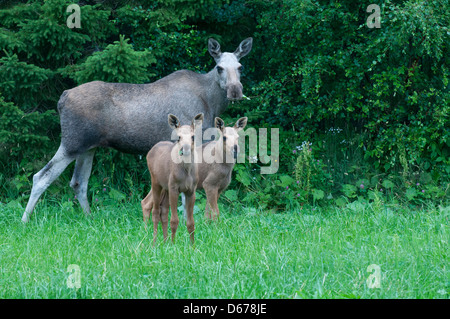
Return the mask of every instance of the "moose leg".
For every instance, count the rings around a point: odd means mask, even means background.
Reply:
[[[218,199],[218,189],[214,188],[205,188],[205,190],[207,197],[207,206],[209,206],[209,210],[206,211],[205,217],[206,217],[212,220],[216,220],[218,217],[219,212],[218,211],[217,201]]]
[[[191,244],[194,244],[194,235],[195,225],[194,221],[193,212],[195,201],[195,192],[191,193],[193,194],[187,195],[186,194],[187,218],[186,223],[188,232],[190,235]]]
[[[172,240],[173,244],[175,241],[175,237],[177,228],[179,223],[179,219],[178,215],[177,208],[179,193],[176,188],[171,188],[169,192],[169,200],[171,213],[170,226],[171,226]]]
[[[210,205],[208,201],[205,206],[205,218],[207,219],[211,219],[211,213],[212,207],[211,209]]]
[[[153,205],[152,217],[153,225],[153,245],[157,244],[156,243],[156,239],[158,234],[158,226],[159,222],[161,219],[161,214],[160,216],[161,211],[161,207],[158,205]],[[153,199],[153,203],[157,203],[160,202],[161,194],[161,188],[160,186],[152,185]]]
[[[153,205],[152,218],[154,228],[153,241],[154,246],[156,244],[157,236],[157,232],[159,221],[161,220],[161,216],[160,214],[161,210],[160,205]],[[156,184],[152,184],[152,190],[153,202],[155,203],[159,203],[160,201],[162,188],[158,185],[155,183]]]
[[[48,187],[64,170],[76,157],[67,155],[63,145],[60,145],[59,149],[51,160],[37,173],[33,177],[33,184],[30,197],[28,202],[24,213],[21,220],[25,223],[28,221],[39,199],[42,194]]]
[[[145,224],[145,227],[147,227],[147,223],[150,218],[150,214],[152,210],[153,206],[153,202],[152,191],[151,189],[150,191],[145,198],[141,201],[141,205],[143,213],[143,220]]]
[[[91,211],[87,197],[88,182],[91,173],[94,154],[96,150],[90,150],[76,157],[76,162],[74,171],[72,179],[70,185],[75,192],[77,198],[84,212],[89,215]]]
[[[169,205],[169,196],[167,191],[163,190],[161,194],[161,200],[160,205],[161,213],[160,213],[163,232],[164,241],[166,242],[167,241],[168,233],[168,225]]]
[[[218,200],[220,196],[221,192],[222,191],[218,190],[217,193],[215,201],[215,208],[214,206],[215,215],[213,215],[213,220],[218,221],[220,213],[219,210],[218,204]]]

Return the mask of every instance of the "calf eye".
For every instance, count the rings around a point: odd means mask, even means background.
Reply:
[[[192,141],[194,141],[194,136],[192,136]]]
[[[219,74],[221,74],[222,73],[224,69],[222,67],[218,66],[216,67]]]
[[[245,67],[241,66],[239,68],[238,66],[238,71],[241,72],[242,72],[244,68]]]
[[[226,141],[227,137],[226,139],[226,136],[223,136],[223,141]]]

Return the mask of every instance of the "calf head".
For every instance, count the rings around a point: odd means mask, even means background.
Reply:
[[[247,117],[243,117],[238,120],[233,127],[226,127],[224,122],[221,118],[217,117],[215,119],[215,126],[220,132],[219,143],[222,143],[223,151],[226,155],[227,163],[229,162],[229,157],[234,159],[232,162],[236,159],[239,152],[240,151],[238,141],[239,143],[239,136],[238,132],[243,129],[244,129],[247,123],[248,119]]]
[[[199,113],[193,118],[191,125],[181,125],[179,119],[175,115],[169,114],[168,119],[169,126],[173,129],[172,140],[175,140],[175,144],[174,149],[180,158],[181,156],[183,162],[190,162],[191,156],[193,154],[195,135],[195,128],[201,125],[203,121],[204,117],[203,113]],[[174,158],[171,159],[174,160]]]

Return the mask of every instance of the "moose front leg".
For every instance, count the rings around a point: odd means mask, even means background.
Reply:
[[[170,189],[169,194],[169,201],[171,213],[170,225],[171,229],[172,240],[173,244],[175,241],[175,237],[176,233],[179,223],[179,219],[177,211],[178,206],[178,202],[179,192],[177,189]]]
[[[187,214],[186,223],[188,232],[190,235],[191,244],[194,244],[194,234],[195,226],[193,214],[194,207],[195,201],[195,190],[194,192],[190,194],[186,194],[186,208]]]

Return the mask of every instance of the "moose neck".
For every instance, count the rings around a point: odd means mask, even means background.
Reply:
[[[217,71],[214,69],[209,72],[203,75],[206,83],[205,90],[206,88],[206,96],[207,100],[206,102],[211,110],[212,119],[217,116],[223,113],[228,105],[229,102],[227,98],[227,93],[225,89],[221,88],[217,76]]]
[[[194,160],[193,156],[191,154],[190,163],[186,162],[184,158],[182,157],[181,156],[178,160],[178,167],[187,174],[189,175],[195,167]]]

